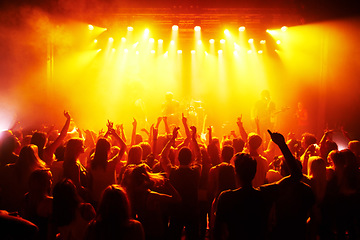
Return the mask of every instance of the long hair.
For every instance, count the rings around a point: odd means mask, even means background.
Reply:
[[[91,169],[96,169],[99,167],[103,168],[105,170],[107,165],[108,155],[108,154],[110,150],[110,144],[107,139],[103,138],[100,138],[97,142],[96,146],[93,160],[91,162]]]
[[[53,191],[53,217],[54,221],[57,226],[65,226],[70,224],[74,220],[76,215],[76,211],[81,201],[76,189],[75,185],[73,183],[70,179],[64,179],[56,184]]]
[[[103,192],[99,203],[96,220],[103,223],[107,225],[116,225],[120,224],[119,228],[120,227],[126,225],[129,221],[131,217],[130,210],[130,204],[128,199],[127,194],[123,188],[118,185],[113,184],[107,187]]]
[[[18,160],[15,164],[17,170],[19,175],[17,176],[20,178],[27,179],[34,170],[39,169],[45,168],[45,164],[40,158],[38,155],[38,148],[35,144],[32,144],[25,146],[21,149]]]

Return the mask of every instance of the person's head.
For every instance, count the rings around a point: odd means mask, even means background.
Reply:
[[[121,224],[125,224],[129,221],[130,217],[130,206],[128,198],[126,193],[124,189],[118,185],[113,184],[107,187],[103,192],[101,196],[98,208],[97,215],[97,219],[104,222],[112,225]]]
[[[16,164],[17,168],[21,171],[27,171],[31,172],[37,169],[45,168],[45,163],[39,158],[38,153],[38,148],[35,144],[31,144],[26,146],[25,146],[21,149],[18,160],[17,160]]]
[[[188,147],[184,147],[180,149],[178,156],[178,158],[180,165],[184,166],[189,165],[190,165],[190,164],[192,160],[192,154],[191,150]]]
[[[31,142],[29,143],[34,144],[41,150],[44,148],[47,142],[47,137],[46,133],[42,132],[34,132],[32,136],[31,141]]]
[[[243,153],[238,153],[234,156],[235,170],[236,174],[239,181],[242,186],[248,185],[252,185],[252,181],[255,176],[256,172],[257,164],[256,160],[249,155],[251,154]]]
[[[240,138],[234,138],[233,141],[233,145],[235,152],[235,153],[242,152],[244,148],[245,144],[245,142]]]
[[[138,145],[142,148],[143,153],[142,154],[142,160],[144,160],[148,158],[146,157],[150,154],[151,154],[152,151],[151,146],[148,142],[142,142]]]
[[[79,138],[73,138],[69,140],[68,141],[66,145],[64,156],[65,156],[65,161],[68,160],[76,160],[79,156],[80,154],[84,152],[84,148],[83,139]]]
[[[360,141],[356,140],[352,140],[354,141],[351,141],[348,143],[348,147],[357,157],[360,156]]]
[[[308,175],[310,178],[319,179],[326,179],[326,163],[321,157],[317,156],[313,156],[309,158],[308,166]]]
[[[261,146],[262,142],[262,139],[258,134],[254,133],[250,133],[248,136],[248,140],[250,151],[257,151],[257,149]]]
[[[336,170],[340,168],[343,169],[345,165],[345,163],[341,157],[340,152],[337,150],[332,150],[328,155],[327,160],[329,165],[334,166]]]
[[[135,143],[136,145],[140,144],[143,140],[142,135],[137,133],[135,136]]]
[[[107,164],[107,161],[110,149],[110,144],[107,139],[103,138],[99,138],[96,144],[95,152],[93,160],[91,162],[91,167],[92,169],[96,169],[97,167],[101,167],[105,169]]]
[[[167,92],[165,96],[166,101],[172,101],[173,97],[173,93],[171,92]]]
[[[303,134],[302,135],[301,145],[304,150],[305,149],[312,144],[316,144],[317,142],[317,140],[314,134],[308,133],[305,133]]]
[[[76,211],[80,203],[80,198],[78,194],[75,186],[70,179],[63,179],[54,186],[53,193],[53,217],[54,221],[57,226],[64,226],[68,225],[75,219],[76,215]]]
[[[221,153],[221,157],[223,162],[231,163],[230,162],[230,161],[232,158],[234,154],[234,149],[233,147],[229,145],[225,145],[222,150]]]
[[[50,169],[38,169],[33,172],[30,176],[29,181],[29,193],[31,193],[37,195],[49,195],[52,183],[52,175]]]
[[[216,144],[212,142],[208,145],[207,150],[208,154],[210,158],[211,164],[214,166],[220,163],[221,162],[220,160],[220,156],[219,149],[216,145]]]
[[[65,147],[62,143],[55,151],[55,157],[57,161],[64,161]]]
[[[13,153],[16,149],[16,148],[20,146],[20,144],[16,136],[12,134],[13,133],[9,130],[8,130],[0,133],[0,154],[4,154]]]
[[[142,159],[142,148],[138,145],[134,145],[129,149],[128,158],[127,164],[140,164]]]
[[[300,147],[301,143],[297,140],[295,139],[291,139],[287,141],[287,145],[289,149],[293,155],[298,152],[301,146]]]

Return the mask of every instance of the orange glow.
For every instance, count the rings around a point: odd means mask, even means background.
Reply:
[[[239,27],[239,31],[241,31],[241,32],[245,31],[245,27],[244,26],[240,26],[242,27]]]
[[[196,26],[195,25],[194,30],[197,32],[201,31],[201,27],[200,26]]]
[[[178,31],[179,28],[178,25],[173,25],[172,28],[173,31]]]
[[[94,31],[94,26],[90,24],[88,25],[88,29],[92,31],[93,29]]]

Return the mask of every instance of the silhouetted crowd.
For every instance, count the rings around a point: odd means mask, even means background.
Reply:
[[[271,130],[260,132],[261,126],[257,126],[256,132],[247,132],[240,117],[236,122],[238,128],[226,136],[214,136],[213,127],[208,127],[206,133],[200,133],[195,126],[188,126],[188,119],[183,115],[179,121],[179,126],[170,123],[166,117],[159,117],[150,129],[141,129],[143,135],[138,133],[136,119],[132,124],[131,140],[127,141],[123,125],[107,121],[107,130],[96,133],[90,130],[70,129],[75,126],[68,112],[64,112],[66,122],[60,131],[46,125],[28,133],[17,126],[0,133],[0,239],[81,240],[144,239],[148,240],[215,239],[360,239],[360,141],[350,139],[343,129],[343,135],[349,139],[348,149],[340,150],[332,138],[333,132],[327,129],[319,141],[314,134],[305,132],[300,136],[290,133],[285,136]],[[160,124],[164,125],[165,132],[159,134]]]

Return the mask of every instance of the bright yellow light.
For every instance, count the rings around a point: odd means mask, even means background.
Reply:
[[[128,53],[128,49],[124,49],[124,52],[127,53]]]
[[[158,44],[163,44],[163,40],[162,39],[158,39]]]
[[[282,43],[280,42],[282,41],[278,40],[276,42],[278,45]]]
[[[287,29],[286,25],[285,27],[284,25],[282,28],[281,26],[281,31],[285,32]]]
[[[133,27],[129,26],[127,28],[128,31],[133,31],[134,30]]]
[[[198,45],[201,45],[202,43],[201,39],[200,41],[199,39],[197,42]]]
[[[260,44],[265,44],[266,42],[266,40],[262,40],[261,39]]]
[[[150,38],[149,41],[150,43],[154,43],[154,38]]]
[[[94,43],[97,43],[99,41],[96,39],[94,39]]]
[[[218,54],[222,54],[223,52],[223,50],[218,50]]]
[[[210,39],[209,42],[210,44],[214,44],[215,40],[214,39]]]
[[[252,53],[252,50],[248,50],[247,53],[250,54]]]
[[[254,39],[249,39],[248,42],[250,44],[252,44],[254,41]]]
[[[205,55],[208,56],[208,54],[205,50]]]
[[[179,28],[178,25],[173,25],[172,28],[173,31],[178,31]]]
[[[177,50],[178,55],[179,54],[182,54],[182,50]]]
[[[90,30],[94,30],[94,26],[90,24],[88,26],[89,31]]]
[[[139,51],[136,51],[136,55],[139,55]]]
[[[259,49],[258,54],[262,54],[263,52],[264,51],[260,50]]]
[[[225,39],[221,39],[220,42],[221,44],[225,44]]]
[[[168,56],[168,51],[167,51],[164,53],[164,57],[167,58]]]
[[[156,51],[154,50],[149,51],[152,53],[150,54],[155,54]]]
[[[126,38],[124,37],[122,37],[121,40],[122,42],[126,42]]]
[[[133,44],[133,48],[136,48],[139,43],[140,42],[135,42],[137,43]]]
[[[114,48],[112,48],[112,52],[115,52],[117,50]]]
[[[224,33],[226,36],[230,36],[230,32],[227,28],[226,30],[225,28]]]
[[[103,49],[98,49],[97,52],[99,52]]]
[[[236,56],[239,54],[237,53],[239,52],[235,51],[232,53]]]
[[[147,27],[144,31],[144,34],[147,35],[148,35],[150,31]]]
[[[239,27],[239,31],[241,31],[241,32],[245,31],[245,27],[244,26],[240,26],[242,27]]]
[[[195,25],[194,30],[197,32],[201,31],[201,27],[200,26],[196,26]]]
[[[240,48],[240,46],[236,43],[234,43],[234,48],[237,50],[241,49]]]
[[[109,40],[109,42],[113,42],[115,40],[111,37],[107,40]]]
[[[269,34],[274,36],[279,34],[278,31],[274,30],[271,30],[267,29],[266,32],[269,33]]]
[[[173,41],[172,39],[170,42],[171,45],[174,45],[175,43],[174,39]]]
[[[195,54],[197,52],[195,50],[191,50],[191,54]]]

